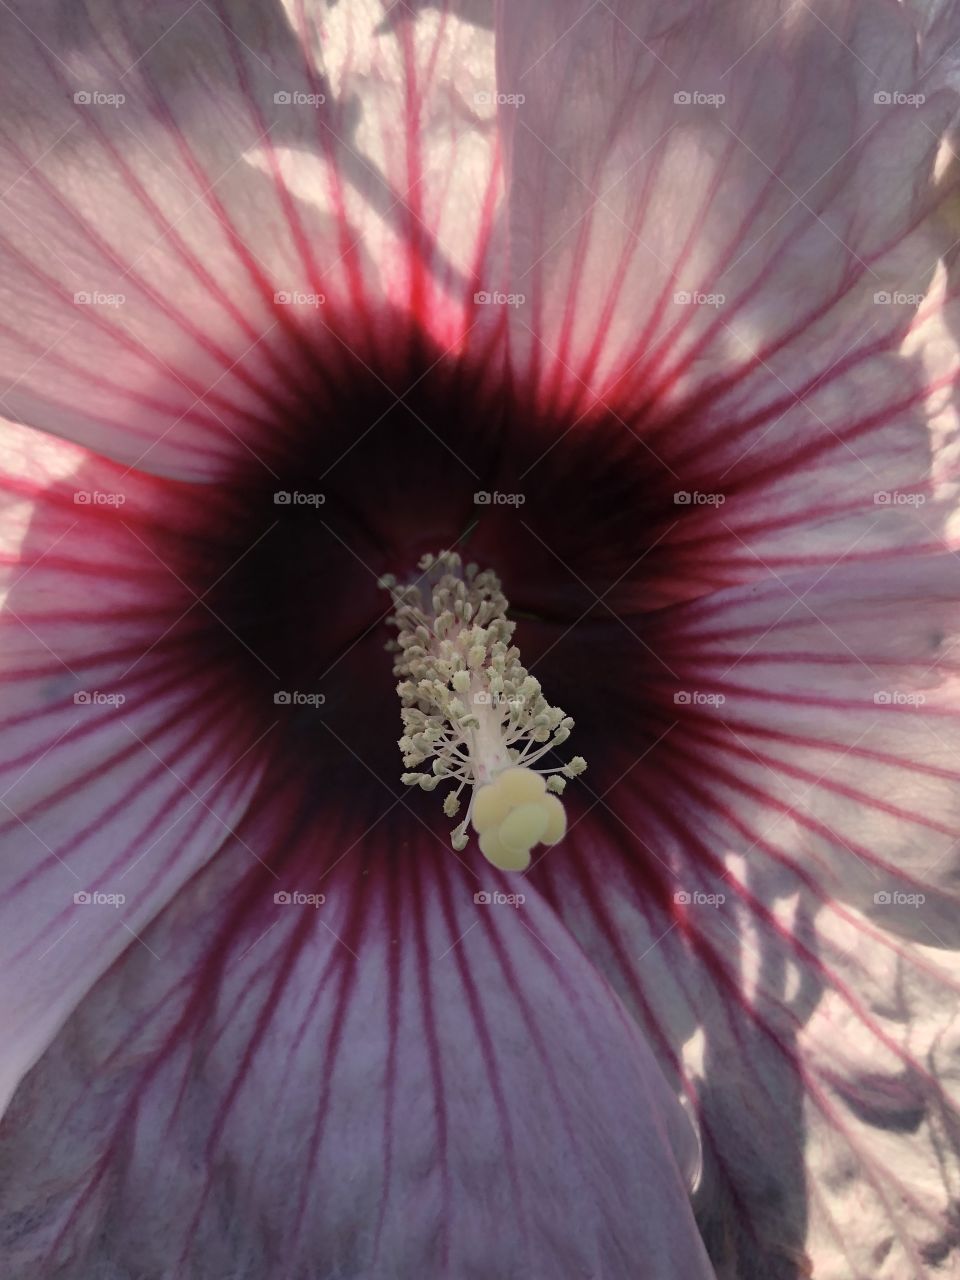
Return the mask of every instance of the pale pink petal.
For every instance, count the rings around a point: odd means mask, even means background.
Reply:
[[[850,555],[865,559],[890,549],[936,547],[955,497],[941,486],[956,479],[955,414],[946,410],[958,369],[954,292],[941,261],[957,234],[936,216],[956,187],[955,174],[942,181],[942,139],[957,110],[957,96],[932,70],[949,43],[960,40],[960,22],[942,15],[924,43],[908,8],[875,3],[659,5],[570,3],[505,5],[499,56],[503,127],[509,140],[510,260],[502,286],[526,301],[507,310],[517,382],[535,384],[537,404],[586,441],[613,422],[644,465],[643,498],[664,507],[662,531],[679,518],[690,569],[672,590],[686,595]],[[929,430],[933,415],[948,417],[940,434]]]
[[[360,1276],[381,1247],[415,1275],[452,1259],[454,1275],[553,1274],[551,1247],[586,1271],[631,1276],[648,1251],[670,1275],[671,1233],[645,1238],[666,1208],[688,1227],[680,1178],[649,1108],[637,1102],[653,1077],[636,1029],[611,1030],[615,1009],[536,895],[541,893],[636,1016],[668,1079],[696,1113],[707,1162],[696,1205],[717,1270],[743,1279],[925,1280],[956,1265],[956,712],[957,567],[954,559],[956,351],[948,196],[941,140],[957,113],[950,72],[954,11],[879,4],[657,6],[558,2],[500,6],[500,124],[509,142],[510,259],[493,244],[498,178],[489,117],[466,110],[469,164],[448,119],[484,72],[468,49],[463,83],[424,95],[389,92],[459,53],[465,32],[447,9],[336,4],[317,30],[336,107],[359,110],[358,144],[392,194],[423,174],[410,103],[424,101],[439,182],[421,223],[405,190],[397,229],[356,174],[339,184],[343,158],[248,129],[255,60],[228,35],[229,62],[206,61],[215,106],[191,78],[193,10],[142,59],[143,73],[172,65],[189,88],[173,115],[184,138],[196,103],[202,173],[230,138],[248,147],[235,209],[241,241],[271,224],[268,279],[305,252],[277,182],[286,183],[308,228],[364,229],[329,291],[344,321],[262,341],[219,385],[248,415],[201,396],[205,421],[164,437],[142,464],[186,475],[214,474],[242,444],[268,457],[286,405],[324,421],[324,387],[265,361],[270,351],[300,371],[348,345],[389,374],[415,318],[439,350],[489,352],[509,327],[514,389],[535,428],[502,451],[509,467],[532,448],[526,530],[496,532],[532,603],[570,601],[556,559],[589,566],[616,618],[573,625],[543,649],[543,682],[578,719],[578,747],[599,763],[572,804],[572,836],[528,876],[532,912],[505,925],[456,897],[452,856],[436,847],[436,876],[420,841],[383,841],[353,830],[360,793],[330,799],[340,774],[303,796],[290,748],[223,860],[177,902],[106,979],[25,1088],[8,1128],[14,1172],[5,1201],[20,1268],[39,1278],[67,1257],[78,1280],[95,1266],[168,1267],[170,1249],[231,1275],[295,1272],[302,1260]],[[158,651],[176,681],[169,747],[216,789],[212,747],[239,736],[216,703],[220,651],[183,673],[176,633]],[[351,840],[362,839],[358,879],[330,872],[329,912],[270,918],[270,872],[236,867],[243,850],[279,849],[288,887],[309,890]],[[41,838],[77,833],[71,755],[65,781],[35,783]],[[139,311],[141,341],[192,378],[212,357]],[[173,497],[160,519],[145,480],[140,538],[155,550],[195,527]],[[126,459],[136,456],[100,400],[87,417],[52,423]],[[201,225],[211,230],[220,288],[235,275],[238,244],[203,199]],[[145,562],[111,537],[86,552],[149,582]],[[49,206],[13,237],[11,262],[52,269],[32,241]],[[106,673],[134,606],[110,584]],[[81,954],[68,999],[55,1005],[46,1036],[101,971]],[[93,1069],[130,1102],[119,1121],[111,1099],[79,1095]],[[653,1215],[632,1212],[660,1164],[672,1172]],[[150,109],[148,139],[169,167],[183,160]],[[260,413],[240,369],[264,376],[278,403]],[[24,596],[30,628],[56,650],[30,586],[39,554]],[[58,167],[59,143],[22,181],[33,191]],[[577,1193],[610,1175],[584,1229]],[[75,363],[124,374],[126,355],[105,361],[83,346]],[[41,512],[37,543],[58,573],[54,527]],[[575,498],[579,487],[604,479],[620,504]],[[66,165],[57,182],[94,204],[79,169]],[[13,927],[49,929],[47,896]],[[404,490],[402,527],[420,538],[419,508]],[[267,318],[260,285],[245,294],[241,315]],[[152,445],[166,419],[127,413]],[[265,1128],[255,1101],[274,1096],[282,1121]],[[397,132],[364,132],[363,101]],[[379,1238],[351,1228],[377,1202]],[[164,579],[155,625],[184,585]],[[13,369],[25,394],[42,383],[25,362]],[[540,1206],[536,1172],[547,1167],[553,1198]],[[32,1171],[49,1134],[58,1162]],[[374,1159],[370,1100],[383,1107]],[[203,309],[211,299],[193,280],[185,295]],[[721,291],[718,305],[673,295]],[[99,47],[70,35],[72,58]],[[546,982],[552,954],[568,985]],[[252,764],[221,813],[254,781]],[[295,3],[290,26],[314,40]],[[465,1134],[481,1091],[480,1132]],[[465,171],[467,198],[444,184]],[[145,915],[164,900],[151,883]],[[578,1116],[556,1127],[571,1097]]]
[[[955,1130],[960,1042],[957,1035],[960,688],[956,654],[960,569],[954,557],[804,575],[741,589],[564,641],[539,669],[545,684],[565,670],[584,751],[605,740],[612,756],[583,779],[581,812],[572,822],[564,856],[550,853],[531,875],[633,1009],[677,1089],[691,1089],[704,1142],[705,1172],[700,1219],[718,1273],[769,1279],[809,1274],[834,1280],[919,1280],[951,1274],[958,1258],[954,1208],[960,1176]],[[634,681],[607,688],[599,675],[578,707],[574,692],[587,665],[595,672],[634,671]]]
[[[218,850],[250,795],[261,766],[235,700],[229,649],[240,645],[212,616],[200,590],[188,587],[173,567],[178,548],[196,521],[196,496],[186,487],[143,477],[38,433],[3,422],[3,474],[0,480],[0,813],[0,918],[4,955],[0,984],[0,1016],[5,1030],[0,1065],[0,1107],[94,982],[128,946],[138,947],[146,924],[192,874]],[[220,632],[206,654],[202,638]],[[213,511],[219,499],[209,494],[204,505]]]
[[[0,243],[0,404],[8,416],[62,434],[146,470],[197,478],[217,474],[246,448],[267,462],[291,417],[309,410],[322,422],[330,371],[351,348],[366,360],[396,348],[395,312],[412,317],[444,347],[462,347],[479,314],[472,297],[483,275],[498,185],[491,31],[444,8],[396,12],[372,0],[331,7],[305,0],[250,6],[237,0],[144,6],[118,0],[81,10],[63,0],[0,9],[0,100],[5,122],[0,139],[0,185],[5,209]]]

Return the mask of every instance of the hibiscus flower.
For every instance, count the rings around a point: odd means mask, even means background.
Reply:
[[[957,1273],[957,708],[955,169],[950,143],[960,17],[953,3],[489,0],[8,0],[0,5],[2,575],[0,1217],[4,1274],[22,1280],[686,1279],[926,1280]]]

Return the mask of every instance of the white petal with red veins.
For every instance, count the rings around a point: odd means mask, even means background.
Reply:
[[[473,305],[483,277],[499,190],[496,132],[489,112],[475,111],[475,97],[494,88],[491,31],[452,14],[393,12],[373,3],[249,5],[232,1],[146,8],[120,0],[81,9],[58,0],[0,11],[0,102],[6,123],[0,139],[0,180],[6,213],[0,244],[0,305],[18,320],[0,327],[0,369],[6,413],[151,471],[199,479],[219,474],[244,446],[268,462],[275,423],[317,400],[304,369],[392,348],[392,309],[412,313],[444,346],[463,349],[471,329],[493,309]]]

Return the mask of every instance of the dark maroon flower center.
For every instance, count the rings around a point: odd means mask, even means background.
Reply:
[[[672,719],[669,666],[661,658],[665,627],[656,613],[679,594],[686,552],[676,538],[690,514],[675,504],[676,473],[638,439],[641,423],[604,404],[591,409],[543,408],[494,366],[467,365],[418,341],[386,358],[353,358],[344,348],[336,363],[305,379],[289,410],[237,455],[236,471],[218,486],[197,490],[197,524],[177,546],[158,545],[157,552],[206,603],[182,623],[193,663],[229,673],[252,740],[268,731],[274,765],[287,786],[299,778],[303,797],[326,821],[348,800],[375,815],[392,794],[404,795],[397,739],[401,731],[384,621],[391,604],[376,579],[387,572],[410,580],[423,553],[449,547],[499,574],[518,626],[515,642],[551,700],[577,720],[572,747],[590,760],[590,788],[573,800],[574,810],[611,786]],[[438,804],[407,794],[420,816],[448,838]]]

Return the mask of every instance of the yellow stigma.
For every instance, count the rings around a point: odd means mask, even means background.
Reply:
[[[445,778],[459,783],[445,798],[443,809],[450,818],[460,810],[460,793],[469,785],[471,793],[467,814],[451,835],[454,849],[464,849],[471,821],[484,856],[500,870],[523,871],[529,864],[534,846],[558,844],[566,832],[566,816],[559,797],[569,779],[583,772],[587,763],[579,756],[559,768],[536,770],[530,767],[569,737],[574,721],[546,702],[538,682],[519,662],[519,651],[510,643],[516,625],[505,616],[508,605],[495,575],[469,564],[463,572],[459,555],[444,552],[424,557],[419,566],[430,594],[430,606],[425,605],[419,583],[399,588],[393,578],[384,578],[380,585],[390,590],[396,608],[391,623],[398,628],[398,641],[392,642],[404,732],[399,744],[406,767],[416,767],[432,757],[431,772],[403,773],[402,781],[432,791]]]

